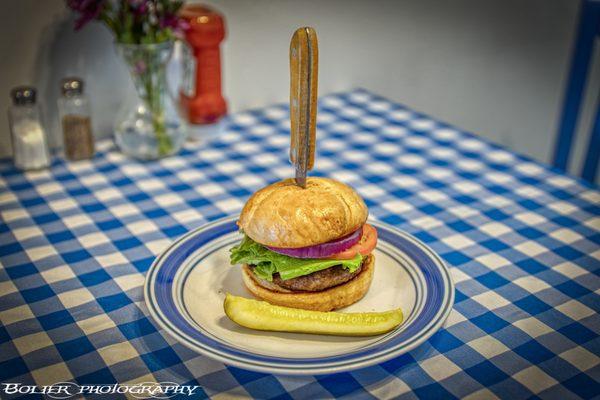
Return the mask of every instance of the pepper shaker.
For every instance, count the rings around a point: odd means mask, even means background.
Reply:
[[[41,123],[41,114],[40,109],[36,101],[36,88],[28,86],[15,87],[11,92],[11,95],[13,103],[10,107],[8,112],[13,150],[13,160],[16,167],[22,170],[31,170],[45,168],[50,165],[50,158],[46,134]]]
[[[180,16],[186,20],[189,26],[185,30],[185,38],[190,48],[184,47],[184,64],[186,70],[183,89],[180,93],[180,98],[183,108],[187,113],[188,121],[193,124],[208,125],[217,123],[227,112],[227,103],[222,94],[221,75],[221,53],[220,46],[225,37],[225,20],[224,16],[212,8],[198,4],[187,4],[180,10]]]
[[[78,78],[66,78],[61,81],[61,88],[62,96],[58,101],[59,113],[63,134],[65,157],[73,161],[92,158],[94,154],[94,142],[91,124],[89,101],[83,92],[83,81]]]

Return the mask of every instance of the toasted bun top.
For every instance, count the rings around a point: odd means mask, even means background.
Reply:
[[[358,229],[366,222],[368,210],[362,198],[350,187],[340,182],[328,178],[312,177],[307,179],[306,189],[296,185],[294,179],[287,179],[270,185],[254,193],[243,208],[238,224],[248,236],[258,243],[269,246],[289,248],[299,248],[323,243],[340,238]]]

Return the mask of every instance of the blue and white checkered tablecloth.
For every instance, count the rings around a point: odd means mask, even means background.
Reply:
[[[314,175],[326,175],[353,185],[366,200],[372,216],[411,233],[435,249],[449,265],[456,284],[456,306],[442,329],[418,349],[378,366],[334,375],[299,377],[274,376],[229,367],[188,350],[161,332],[147,316],[142,291],[144,275],[156,255],[178,236],[206,222],[239,212],[248,196],[263,185],[293,175],[288,161],[289,127],[287,107],[280,105],[230,116],[225,133],[208,144],[189,144],[179,155],[156,162],[138,163],[119,154],[105,141],[94,160],[75,163],[55,162],[50,170],[21,174],[7,161],[0,164],[0,381],[42,385],[62,381],[91,384],[167,381],[201,386],[198,397],[230,398],[235,397],[317,399],[346,396],[350,398],[511,398],[591,398],[600,396],[600,277],[600,193],[596,188],[368,92],[358,91],[321,97],[318,119],[318,153]]]

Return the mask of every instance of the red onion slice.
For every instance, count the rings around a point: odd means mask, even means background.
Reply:
[[[361,228],[350,234],[339,239],[325,243],[317,245],[298,248],[283,248],[266,246],[269,250],[295,258],[325,258],[342,252],[359,242],[361,238],[363,229]]]

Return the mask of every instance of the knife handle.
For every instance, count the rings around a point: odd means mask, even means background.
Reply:
[[[305,172],[313,168],[316,136],[317,93],[318,71],[318,44],[315,29],[308,27],[304,27],[296,30],[291,40],[290,47],[290,111],[291,133],[290,160],[297,170]]]

